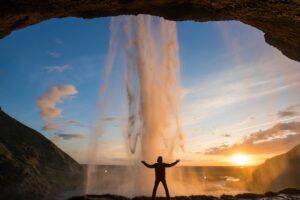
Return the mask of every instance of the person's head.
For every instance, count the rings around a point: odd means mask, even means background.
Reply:
[[[158,164],[159,163],[162,163],[163,159],[162,156],[159,156],[157,159]]]

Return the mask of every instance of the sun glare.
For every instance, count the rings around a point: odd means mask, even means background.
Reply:
[[[245,166],[250,164],[250,157],[248,155],[242,154],[236,154],[232,156],[231,155],[230,159],[233,164],[240,166]]]

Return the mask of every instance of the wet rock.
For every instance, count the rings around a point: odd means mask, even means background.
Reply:
[[[264,194],[266,195],[260,194],[249,193],[239,194],[235,196],[229,195],[225,195],[225,194],[218,198],[213,196],[203,195],[181,196],[171,197],[171,200],[242,200],[244,199],[251,200],[299,200],[300,198],[298,194],[299,190],[291,188],[289,188],[284,190],[282,194],[279,192],[280,193],[268,192]],[[141,197],[135,197],[131,199],[125,197],[112,195],[85,195],[87,196],[75,197],[68,199],[69,200],[151,200],[151,197],[139,196]],[[157,197],[156,200],[167,200],[167,198],[165,197]]]
[[[247,199],[255,199],[262,198],[265,196],[261,194],[249,193],[243,193],[245,194],[241,194],[235,195],[236,198]]]
[[[190,196],[192,200],[217,200],[218,198],[213,196],[201,195],[192,195],[194,196]]]
[[[130,200],[127,198],[122,196],[114,195],[107,194],[105,195],[87,195],[75,197],[70,198],[67,200]]]
[[[234,196],[233,195],[229,195],[223,194],[220,198],[220,199],[225,200],[234,200]]]
[[[295,188],[289,188],[282,190],[277,193],[279,193],[293,195],[300,195],[300,190]]]
[[[273,197],[277,196],[277,193],[273,192],[267,192],[263,195],[266,197]]]

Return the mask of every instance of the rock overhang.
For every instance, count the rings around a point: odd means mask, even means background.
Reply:
[[[165,0],[154,0],[152,1],[144,0],[78,0],[74,1],[68,0],[16,0],[1,2],[0,11],[0,38],[7,36],[13,31],[53,18],[73,17],[92,18],[108,16],[127,15],[147,14],[159,16],[176,21],[191,20],[198,22],[215,21],[236,20],[252,26],[264,32],[266,42],[278,49],[286,56],[296,61],[300,61],[300,1],[292,0],[225,0],[221,1],[211,0],[179,0],[175,1]]]

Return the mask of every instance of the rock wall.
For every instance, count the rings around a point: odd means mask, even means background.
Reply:
[[[300,144],[291,150],[284,154],[279,155],[274,157],[267,160],[262,164],[256,167],[253,173],[253,179],[250,185],[250,189],[256,192],[262,193],[268,191],[278,191],[288,187],[300,188],[300,176],[299,172],[300,168]]]
[[[220,1],[212,0],[178,0],[174,1],[166,0],[80,0],[73,1],[69,0],[9,0],[1,2],[0,11],[0,38],[5,37],[13,31],[52,18],[61,18],[71,16],[75,17],[90,18],[130,14],[149,14],[163,17],[168,19],[180,21],[181,20],[192,20],[201,22],[206,21],[237,20],[255,27],[259,29],[265,33],[266,42],[277,48],[288,57],[295,60],[300,61],[300,1],[296,0],[224,0]]]
[[[52,142],[36,131],[24,125],[6,114],[0,110],[0,199],[19,200],[36,200],[47,199],[51,200],[62,199],[58,196],[66,194],[70,191],[80,190],[82,188],[83,180],[83,169],[78,163],[52,143]]]

